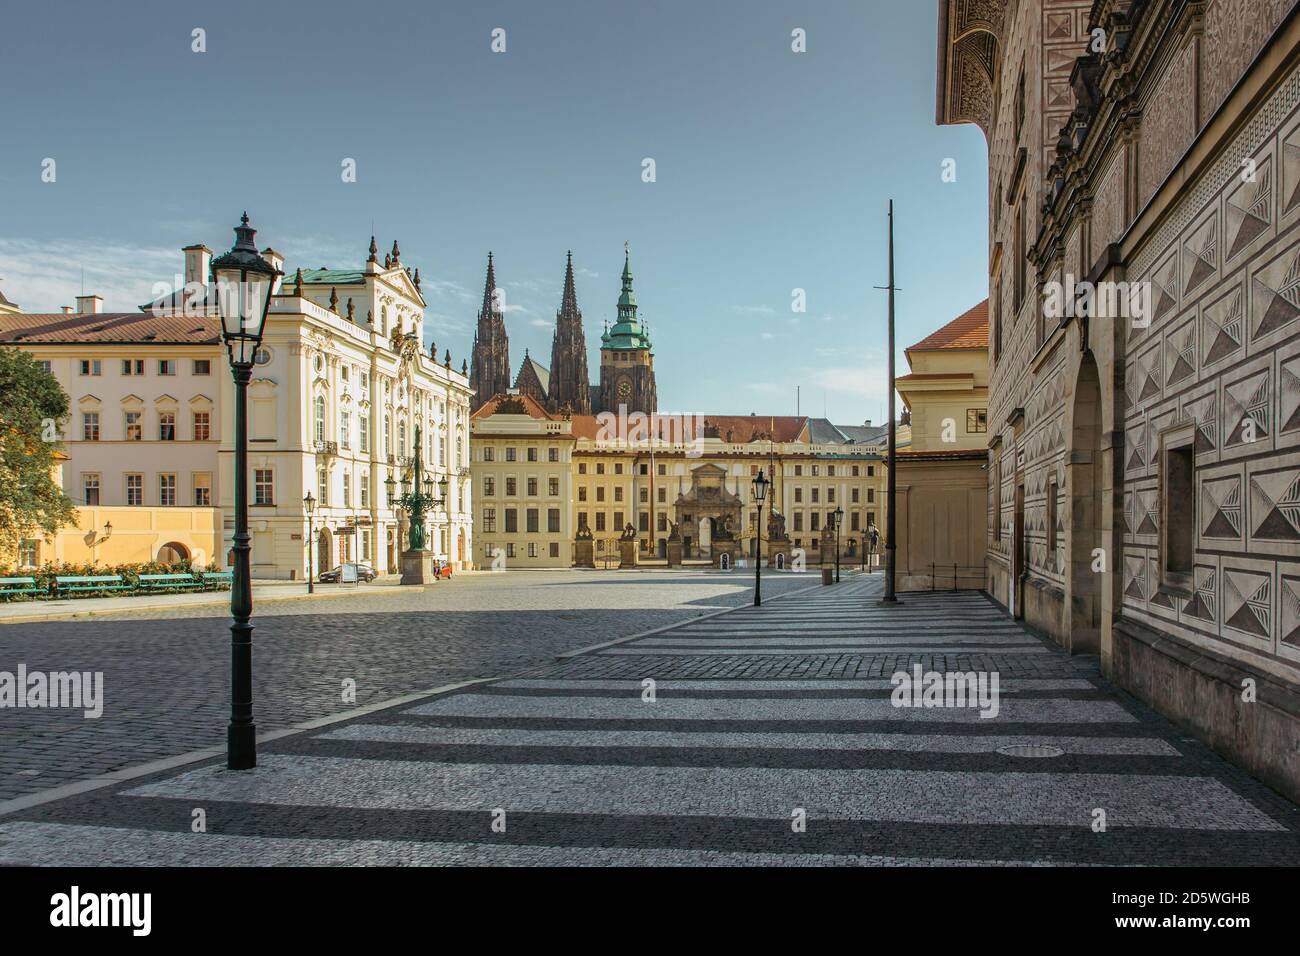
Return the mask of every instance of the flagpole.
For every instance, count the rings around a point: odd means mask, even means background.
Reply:
[[[893,199],[889,201],[888,222],[888,390],[887,400],[888,416],[886,522],[886,534],[885,553],[886,562],[885,591],[881,604],[899,604],[896,594],[896,420],[895,395],[896,382],[895,359],[895,308]]]

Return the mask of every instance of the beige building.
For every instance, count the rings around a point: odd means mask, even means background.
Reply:
[[[987,299],[905,351],[911,371],[895,380],[911,423],[909,447],[899,449],[896,489],[898,514],[897,587],[899,591],[950,588],[981,589],[984,585],[987,480],[988,306]]]
[[[433,342],[425,344],[419,278],[401,263],[397,246],[380,264],[372,239],[370,257],[359,270],[298,270],[276,288],[249,390],[249,490],[253,577],[299,579],[349,560],[368,562],[380,573],[397,573],[405,516],[389,504],[385,481],[410,471],[418,427],[425,468],[435,479],[448,478],[446,499],[430,516],[430,547],[438,558],[464,569],[472,559],[472,489],[469,479],[469,390],[465,370],[453,369],[449,352],[439,363]],[[50,370],[71,398],[71,422],[64,442],[66,491],[96,529],[111,521],[111,537],[93,551],[97,560],[143,560],[146,550],[225,564],[233,535],[233,389],[215,311],[205,303],[210,250],[198,244],[183,250],[186,287],[130,313],[102,314],[98,297],[85,296],[63,314],[0,314],[0,342],[27,349]],[[310,519],[303,502],[309,491],[317,503]],[[281,266],[281,255],[269,248],[264,255]],[[90,525],[76,530],[89,542]]]
[[[1295,297],[1300,248],[1300,9],[1294,0],[967,2],[940,3],[938,120],[979,125],[988,142],[990,333],[988,591],[996,600],[1073,651],[1099,654],[1105,674],[1289,795],[1299,796],[1300,662],[1300,305]]]
[[[475,515],[478,564],[487,564],[498,551],[506,567],[573,567],[575,539],[582,526],[592,533],[597,564],[617,562],[619,538],[629,524],[634,528],[642,561],[665,560],[669,536],[676,524],[686,560],[703,562],[716,558],[716,536],[730,534],[742,555],[753,555],[755,509],[749,485],[762,468],[773,483],[764,515],[775,505],[793,549],[803,549],[810,564],[818,562],[818,539],[831,511],[844,510],[840,549],[845,564],[859,563],[868,527],[884,527],[883,427],[838,427],[825,420],[796,416],[702,416],[677,433],[664,424],[658,438],[619,435],[602,417],[550,414],[528,395],[503,395],[486,403],[474,414],[472,470],[479,509]]]

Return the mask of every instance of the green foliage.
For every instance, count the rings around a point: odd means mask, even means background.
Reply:
[[[48,563],[37,569],[16,567],[0,564],[0,577],[33,577],[39,587],[46,591],[52,589],[56,576],[74,576],[119,575],[134,590],[102,591],[87,591],[77,592],[77,597],[110,596],[120,597],[152,592],[135,590],[139,583],[139,576],[143,574],[171,574],[194,573],[196,577],[195,586],[202,584],[197,577],[199,571],[213,572],[223,570],[213,562],[203,568],[186,562],[171,564],[152,561],[151,562],[110,565],[83,563]],[[0,601],[12,601],[37,599],[40,595],[0,595]],[[221,584],[216,589],[228,589],[229,585]]]
[[[51,537],[60,527],[75,522],[77,514],[73,502],[59,488],[53,477],[57,445],[68,417],[69,402],[56,380],[22,349],[0,346],[0,554],[14,554],[21,537]]]

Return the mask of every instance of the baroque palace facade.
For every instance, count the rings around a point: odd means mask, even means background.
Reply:
[[[1300,723],[1300,136],[1300,13],[1294,0],[943,0],[939,25],[938,122],[978,124],[989,148],[990,294],[987,590],[996,600],[1073,651],[1099,653],[1105,673],[1285,793],[1300,794],[1295,742]],[[1046,292],[1085,283],[1099,292],[1094,302],[1060,317],[1044,308]],[[1106,311],[1095,302],[1133,288],[1148,294],[1149,308]]]
[[[253,577],[303,579],[312,564],[317,572],[351,560],[369,563],[380,573],[398,572],[405,515],[388,504],[385,480],[409,472],[418,428],[425,467],[436,478],[448,478],[447,500],[430,515],[430,547],[440,559],[467,568],[472,558],[472,488],[468,479],[470,396],[467,368],[454,369],[449,351],[439,362],[434,342],[425,343],[419,275],[402,264],[397,243],[381,263],[372,237],[369,258],[359,270],[298,269],[275,289],[249,393],[249,476]],[[27,560],[145,561],[159,559],[225,562],[233,532],[233,390],[215,309],[207,304],[210,250],[198,244],[184,249],[184,288],[130,313],[103,314],[97,296],[83,296],[62,314],[0,313],[0,343],[26,349],[52,373],[70,398],[71,419],[64,442],[63,485],[79,509],[79,526],[29,550]],[[263,255],[281,267],[281,254],[268,248]],[[309,517],[303,499],[309,491],[316,501]]]
[[[475,396],[475,407],[512,390],[531,397],[548,412],[584,415],[627,408],[631,412],[654,414],[658,409],[653,349],[647,328],[639,318],[628,253],[626,249],[615,325],[606,327],[601,339],[599,384],[589,384],[585,335],[574,282],[572,252],[568,254],[560,308],[557,312],[549,369],[526,354],[511,386],[508,334],[491,252],[489,256],[482,306],[479,313],[472,355],[470,386]]]
[[[683,431],[662,427],[658,437],[624,435],[609,426],[611,417],[550,413],[531,395],[511,392],[484,403],[472,417],[476,565],[515,568],[541,567],[566,568],[575,566],[575,543],[584,529],[591,534],[596,563],[619,561],[619,540],[630,525],[643,559],[666,559],[668,541],[676,532],[686,560],[717,562],[722,553],[752,556],[756,512],[749,484],[762,468],[774,484],[764,509],[764,540],[769,539],[771,509],[775,507],[791,549],[803,549],[810,564],[818,561],[821,536],[831,512],[844,511],[839,544],[843,564],[863,561],[863,545],[871,527],[884,528],[883,426],[840,426],[804,416],[702,416],[687,423]],[[907,442],[909,429],[900,428],[899,443]]]

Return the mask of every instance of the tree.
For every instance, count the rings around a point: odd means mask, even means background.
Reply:
[[[59,528],[75,521],[77,514],[74,504],[62,491],[53,477],[58,443],[68,417],[69,401],[56,380],[27,353],[14,347],[2,346],[0,350],[0,555],[13,554],[22,538],[39,534],[46,538],[53,536]]]

